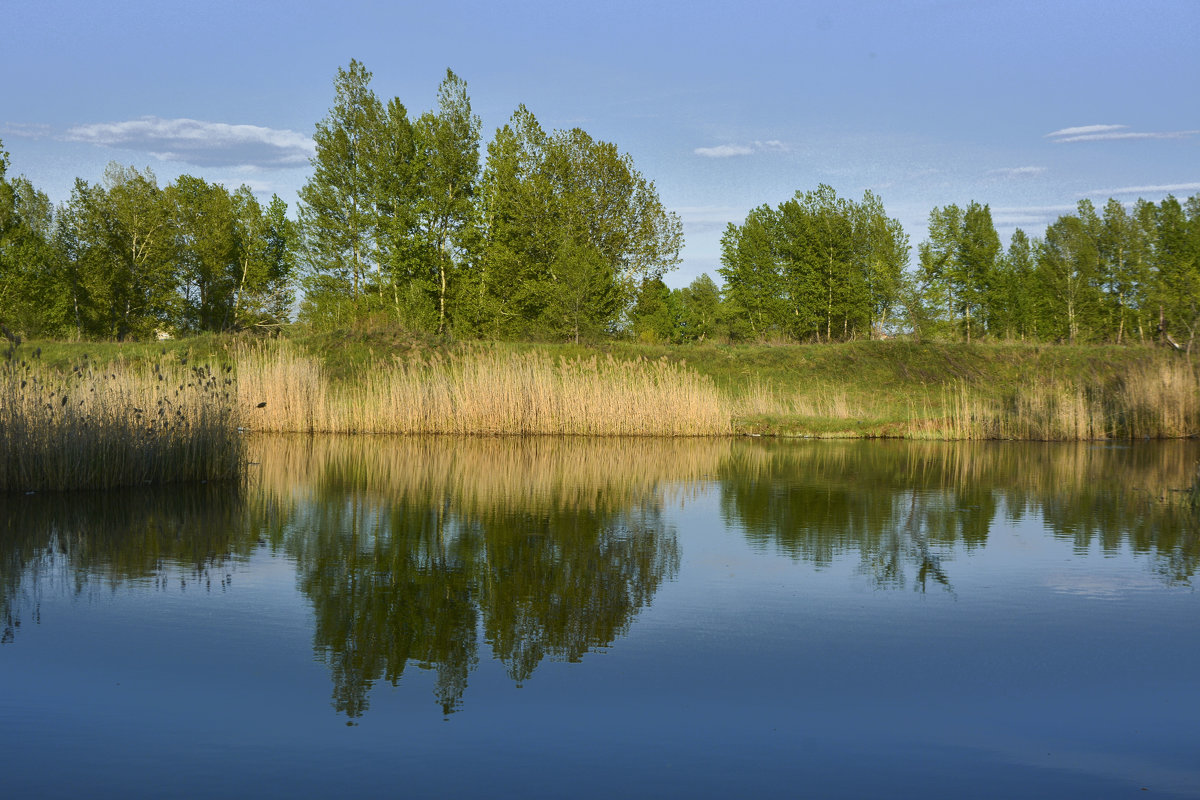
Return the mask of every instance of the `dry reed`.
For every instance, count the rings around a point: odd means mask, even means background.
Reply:
[[[1180,438],[1200,435],[1200,372],[1188,361],[1143,364],[1109,383],[1089,383],[1077,380],[1035,379],[1025,383],[1009,396],[998,400],[985,397],[961,383],[946,388],[943,395],[944,417],[936,423],[934,438],[977,439],[1003,439],[1056,441],[1149,438]]]
[[[0,491],[96,489],[172,482],[233,479],[240,475],[245,451],[238,433],[231,374],[213,372],[209,366],[190,366],[164,359],[155,363],[127,364],[120,361],[102,366],[86,360],[67,371],[44,368],[38,359],[22,360],[12,356],[0,368]]]
[[[246,347],[237,354],[239,403],[247,425],[258,431],[419,434],[564,435],[650,435],[665,436],[716,435],[732,433],[731,405],[709,379],[682,365],[664,360],[621,361],[611,358],[553,359],[539,352],[511,353],[479,348],[444,356],[434,356],[374,365],[358,380],[341,386],[330,381],[317,361],[299,354],[287,344]]]

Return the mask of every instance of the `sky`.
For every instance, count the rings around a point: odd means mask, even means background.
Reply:
[[[683,287],[704,271],[719,279],[721,233],[757,205],[773,205],[824,183],[854,200],[870,189],[906,228],[915,254],[933,207],[988,203],[1004,243],[1016,226],[1035,236],[1081,200],[1186,198],[1200,191],[1200,0],[985,2],[916,1],[906,2],[652,2],[440,2],[213,0],[207,2],[6,0],[0,6],[0,135],[14,174],[23,174],[57,203],[68,200],[75,178],[98,183],[108,161],[152,168],[162,185],[185,173],[283,198],[294,210],[298,191],[310,175],[311,134],[333,103],[335,72],[356,58],[373,73],[372,87],[384,102],[398,96],[413,116],[436,105],[436,88],[449,67],[465,80],[486,139],[523,103],[547,130],[578,127],[626,152],[684,224],[683,264],[665,280]]]

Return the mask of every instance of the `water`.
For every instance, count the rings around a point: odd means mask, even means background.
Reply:
[[[1200,541],[1196,517],[1179,503],[1200,459],[1195,443],[1117,445],[697,442],[379,438],[257,439],[247,487],[5,498],[0,516],[0,765],[5,797],[384,796],[613,797],[1057,797],[1200,796],[1200,605],[1195,590]]]

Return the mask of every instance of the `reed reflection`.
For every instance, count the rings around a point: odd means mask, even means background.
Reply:
[[[78,595],[97,588],[114,588],[133,583],[151,584],[156,588],[196,586],[204,590],[226,586],[233,561],[247,556],[259,541],[254,528],[247,526],[243,498],[238,490],[222,484],[79,493],[3,497],[4,513],[0,515],[0,616],[4,625],[0,640],[12,643],[24,619],[39,620],[41,596],[52,587]]]
[[[410,664],[437,672],[435,695],[445,714],[460,708],[469,673],[478,660],[477,630],[516,684],[528,680],[543,659],[578,661],[586,652],[615,643],[662,584],[676,573],[680,559],[676,534],[662,514],[664,485],[686,483],[717,464],[730,443],[545,439],[477,439],[284,438],[260,440],[264,493],[290,499],[293,506],[282,544],[296,560],[300,585],[316,611],[315,648],[332,669],[335,708],[353,718],[366,711],[370,687],[377,679],[397,683]]]

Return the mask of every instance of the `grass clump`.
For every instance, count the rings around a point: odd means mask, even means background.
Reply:
[[[231,368],[215,371],[209,366],[188,366],[186,360],[164,358],[130,364],[120,359],[103,364],[84,358],[69,367],[47,365],[36,357],[22,358],[11,348],[0,366],[0,492],[93,489],[189,481],[226,480],[239,477],[244,461],[244,446],[239,435]]]

